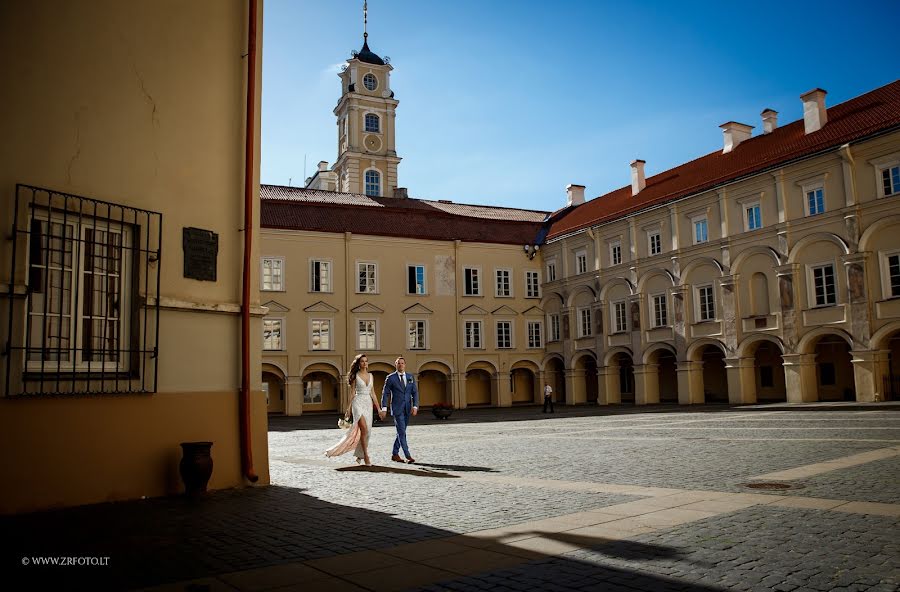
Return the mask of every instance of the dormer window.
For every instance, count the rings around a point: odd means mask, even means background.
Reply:
[[[380,119],[378,115],[369,113],[365,115],[365,119],[364,123],[366,132],[380,133]]]
[[[363,78],[363,83],[366,89],[370,91],[374,91],[377,88],[378,84],[377,78],[371,73],[367,73]]]

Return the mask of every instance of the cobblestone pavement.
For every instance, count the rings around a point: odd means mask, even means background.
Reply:
[[[71,587],[81,578],[93,589],[129,589],[172,583],[157,590],[767,590],[899,590],[900,581],[900,409],[851,407],[801,410],[730,409],[721,407],[696,409],[656,408],[653,413],[562,407],[552,416],[534,408],[458,412],[442,423],[424,415],[414,419],[408,437],[417,465],[402,465],[388,461],[395,430],[389,421],[374,428],[370,446],[376,467],[358,467],[346,458],[326,459],[322,452],[342,435],[331,417],[272,418],[269,436],[272,487],[216,492],[199,504],[176,498],[101,505],[1,519],[4,565],[35,581],[63,576]],[[57,568],[18,565],[20,558],[33,555],[109,556],[109,567]],[[764,480],[787,486],[784,490],[753,490],[746,485]]]

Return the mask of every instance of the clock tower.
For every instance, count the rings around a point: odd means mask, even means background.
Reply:
[[[398,183],[397,170],[401,158],[397,156],[395,141],[395,111],[398,104],[390,87],[390,73],[392,68],[387,59],[383,59],[370,50],[364,24],[364,42],[361,50],[353,53],[339,75],[342,83],[342,93],[334,112],[337,118],[338,138],[338,158],[332,170],[336,175],[337,191],[392,198]]]

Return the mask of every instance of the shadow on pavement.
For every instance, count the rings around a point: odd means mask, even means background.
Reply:
[[[389,548],[400,545],[458,536],[455,532],[400,519],[388,513],[333,504],[305,494],[302,489],[270,486],[212,492],[198,502],[176,497],[104,504],[0,518],[3,535],[2,571],[14,580],[27,577],[28,589],[60,589],[125,590],[178,582],[181,589],[190,589],[188,580],[216,577],[223,582],[234,581],[234,572],[340,556],[350,552]],[[548,561],[571,571],[603,573],[604,582],[611,575],[626,578],[631,586],[643,590],[668,590],[678,582],[646,573],[603,567],[590,562],[532,552],[523,558],[521,548],[508,547],[501,538],[487,540],[494,552],[515,557],[504,570],[538,570]],[[679,550],[655,545],[579,536],[578,545],[601,546],[605,554],[637,560],[677,556]],[[22,564],[25,557],[108,557],[106,566],[57,567]],[[369,573],[347,574],[347,562],[340,558],[331,572],[319,562],[314,567],[360,585],[371,584]],[[346,530],[335,526],[353,524],[352,542]],[[713,590],[691,583],[690,589]],[[565,534],[543,535],[565,540]],[[438,582],[422,582],[417,585],[429,586]]]
[[[487,467],[470,466],[462,465],[456,465],[434,464],[416,462],[416,466],[433,469],[460,472],[482,472],[495,473],[500,472],[495,469]]]
[[[394,467],[390,466],[375,465],[369,466],[362,465],[358,466],[351,466],[336,468],[335,471],[347,472],[389,473],[422,477],[449,478],[459,478],[458,476],[436,471],[408,469]]]

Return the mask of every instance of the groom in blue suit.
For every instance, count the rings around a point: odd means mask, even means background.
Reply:
[[[412,374],[406,373],[404,357],[400,356],[395,361],[396,372],[389,375],[385,381],[382,394],[380,415],[383,419],[387,411],[389,398],[390,400],[390,412],[393,417],[397,433],[392,452],[392,460],[396,462],[403,462],[414,463],[415,459],[411,456],[407,442],[406,430],[409,422],[410,415],[417,416],[418,408],[418,390]],[[398,455],[401,446],[406,457],[406,462]]]

